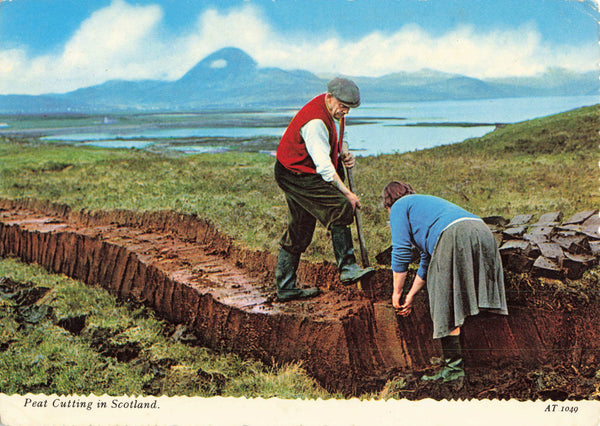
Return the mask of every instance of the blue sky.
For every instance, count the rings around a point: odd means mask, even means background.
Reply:
[[[480,78],[536,75],[550,68],[561,67],[574,71],[588,71],[597,68],[600,57],[598,20],[600,16],[596,0],[232,0],[0,0],[0,94],[16,93],[31,94],[64,92],[114,79],[177,79],[206,56],[222,47],[233,46],[243,49],[262,66],[273,66],[285,69],[303,69],[319,74],[342,74],[356,76],[378,76],[401,71],[411,72],[426,68]]]

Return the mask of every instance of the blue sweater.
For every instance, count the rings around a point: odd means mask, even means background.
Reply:
[[[402,197],[393,204],[390,211],[390,222],[392,238],[392,254],[391,267],[394,272],[406,272],[412,257],[412,246],[418,248],[421,253],[419,269],[417,273],[421,278],[426,279],[428,265],[438,240],[443,230],[454,221],[464,218],[479,218],[454,204],[438,197],[427,195],[415,194]]]

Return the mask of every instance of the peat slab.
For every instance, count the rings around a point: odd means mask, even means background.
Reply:
[[[39,264],[54,273],[62,273],[91,285],[101,286],[119,297],[136,300],[150,306],[171,322],[184,325],[196,335],[200,345],[259,359],[266,363],[301,361],[308,372],[328,390],[353,395],[379,390],[397,371],[427,368],[431,357],[440,355],[439,343],[433,339],[426,294],[421,292],[412,315],[406,319],[396,316],[390,304],[391,274],[389,268],[380,267],[360,292],[355,286],[344,286],[338,281],[335,265],[329,262],[313,263],[301,262],[299,277],[306,286],[319,286],[324,292],[314,299],[281,303],[273,299],[275,257],[268,252],[247,250],[217,230],[214,225],[195,216],[168,211],[152,212],[108,211],[72,211],[68,206],[33,200],[0,200],[0,257],[15,256],[26,262]],[[481,315],[467,319],[462,336],[467,368],[501,368],[507,365],[588,365],[600,362],[600,316],[596,299],[574,306],[557,306],[546,303],[547,293],[534,291],[524,297],[520,287],[512,294],[510,285],[507,289],[510,316]],[[533,304],[527,297],[537,298]]]

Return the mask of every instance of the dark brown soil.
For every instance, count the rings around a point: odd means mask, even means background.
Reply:
[[[422,293],[413,315],[407,318],[397,317],[390,305],[391,271],[381,266],[373,278],[359,289],[355,286],[344,286],[338,281],[336,267],[329,263],[301,263],[298,276],[306,286],[319,286],[323,293],[312,300],[281,303],[273,299],[275,259],[270,253],[245,249],[200,218],[173,212],[145,212],[114,211],[106,212],[71,211],[68,207],[30,200],[0,200],[0,256],[15,256],[93,285],[98,285],[121,297],[141,302],[153,308],[168,320],[192,330],[201,345],[258,359],[267,363],[301,361],[308,372],[329,390],[342,392],[349,396],[369,392],[411,399],[515,398],[520,399],[597,399],[600,379],[595,376],[599,359],[600,312],[595,291],[561,292],[559,283],[506,274],[510,316],[479,315],[468,319],[462,332],[467,378],[456,384],[428,383],[419,380],[420,374],[431,370],[430,359],[440,354],[438,342],[433,340],[426,295]],[[126,360],[137,348],[105,348]],[[81,325],[76,321],[64,326],[77,328]]]

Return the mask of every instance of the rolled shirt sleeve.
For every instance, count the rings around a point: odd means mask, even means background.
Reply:
[[[329,144],[329,134],[324,122],[319,119],[313,119],[308,122],[300,129],[300,133],[306,145],[307,150],[316,167],[316,172],[327,182],[332,182],[336,171],[332,163],[330,156],[331,148]]]

